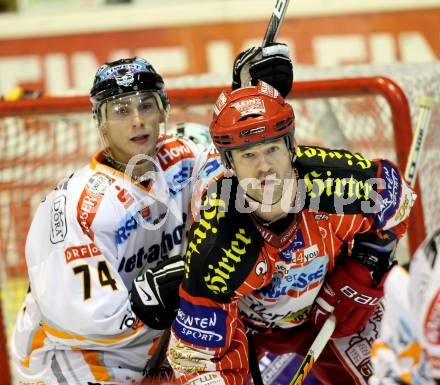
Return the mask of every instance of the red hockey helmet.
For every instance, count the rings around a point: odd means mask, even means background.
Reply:
[[[294,113],[292,108],[280,95],[278,91],[268,84],[260,81],[257,86],[241,88],[231,92],[222,91],[214,107],[213,119],[210,126],[210,131],[213,142],[219,152],[225,157],[227,162],[231,163],[228,151],[279,139],[284,137],[289,151],[293,151],[294,127]]]

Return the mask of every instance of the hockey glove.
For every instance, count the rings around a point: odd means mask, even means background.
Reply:
[[[265,47],[252,47],[239,54],[234,60],[232,90],[252,85],[257,86],[259,79],[269,84],[279,91],[282,96],[286,97],[292,88],[293,80],[293,69],[288,46],[280,43],[273,43]]]
[[[343,257],[342,263],[332,271],[315,301],[311,316],[312,321],[317,327],[321,327],[330,314],[334,314],[336,318],[336,327],[332,337],[337,338],[348,336],[355,333],[365,326],[375,310],[376,306],[382,298],[384,294],[383,288],[385,279],[390,269],[394,264],[394,257],[397,240],[392,231],[378,233],[362,234],[355,237],[351,257]]]
[[[132,310],[143,323],[153,329],[161,330],[169,328],[176,316],[179,305],[179,286],[183,278],[184,270],[184,262],[179,255],[157,265],[155,268],[146,270],[134,280],[130,296]]]

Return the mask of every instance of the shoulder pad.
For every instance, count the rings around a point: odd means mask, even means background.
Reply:
[[[235,209],[235,200],[237,188],[237,181],[232,178],[222,178],[212,184],[202,199],[202,207],[190,231],[187,251],[185,255],[186,260],[183,287],[190,295],[210,298],[223,303],[229,302],[235,291],[243,282],[249,274],[259,255],[262,240],[248,214],[238,213]]]
[[[368,202],[371,208],[374,204],[374,194],[378,189],[377,179],[378,164],[357,153],[352,153],[346,150],[333,150],[320,147],[308,146],[298,146],[297,151],[297,158],[295,165],[299,174],[300,184],[305,195],[305,208],[332,213],[356,214],[362,212],[361,207],[362,202]]]

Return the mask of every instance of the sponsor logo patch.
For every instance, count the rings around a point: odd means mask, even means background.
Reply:
[[[134,214],[130,214],[122,220],[122,225],[116,230],[115,237],[116,243],[119,245],[125,243],[135,231],[137,231],[144,224],[149,223],[155,225],[159,223],[166,217],[167,213],[166,211],[161,213],[154,219],[151,218],[151,210],[147,205]],[[183,217],[183,221],[185,221],[186,216],[184,213]],[[163,207],[166,209],[168,207]]]
[[[159,260],[159,259],[164,260],[170,256],[171,252],[177,245],[181,245],[182,241],[182,233],[183,225],[178,225],[173,230],[168,233],[163,231],[162,233],[161,242],[151,244],[146,247],[141,247],[136,253],[129,257],[122,257],[121,261],[118,268],[118,272],[124,272],[129,273],[136,269],[140,270],[145,263],[151,264]]]
[[[225,346],[226,332],[226,324],[227,312],[221,309],[204,306],[194,305],[182,298],[180,300],[180,308],[173,324],[173,328],[177,336],[181,339],[192,344],[212,348],[221,348]]]
[[[89,258],[93,256],[97,256],[102,254],[101,253],[99,249],[94,243],[90,243],[90,244],[68,247],[70,248],[65,249],[65,253],[66,263],[69,263],[77,259]]]
[[[77,205],[77,220],[83,232],[93,240],[94,238],[94,234],[91,228],[92,223],[96,215],[98,208],[101,203],[104,193],[114,180],[106,175],[99,172],[93,175],[92,175],[81,194],[80,198]]]
[[[298,229],[295,236],[294,240],[290,243],[286,249],[281,251],[279,255],[283,260],[287,262],[291,262],[295,263],[295,251],[298,249],[302,248],[306,245],[305,244],[303,236],[301,229]]]
[[[93,175],[92,175],[87,184],[87,188],[91,194],[99,195],[103,195],[107,189],[111,184],[113,181],[113,179],[106,175],[101,173],[97,173]]]
[[[225,106],[227,101],[227,98],[224,92],[222,92],[219,96],[214,106],[214,113],[218,116]]]
[[[233,107],[243,116],[245,116],[258,113],[263,113],[266,111],[265,108],[264,103],[262,99],[258,97],[254,97],[256,98],[251,98],[247,100],[240,101],[232,104],[232,108]]]
[[[190,148],[182,141],[171,141],[167,142],[160,147],[157,153],[157,157],[159,160],[160,165],[164,171],[165,170],[180,161],[187,158],[193,158],[194,155]]]
[[[125,189],[121,189],[119,186],[115,186],[115,189],[118,191],[117,198],[122,205],[123,205],[125,209],[127,209],[134,203],[134,199],[132,195],[128,193],[129,192]]]
[[[317,245],[313,245],[312,247],[306,249],[306,250],[310,249],[307,255],[312,259],[310,263],[301,267],[291,268],[285,273],[279,273],[274,275],[270,284],[257,291],[265,298],[270,299],[278,298],[285,295],[289,295],[296,298],[306,291],[319,286],[324,279],[325,269],[328,259],[326,255],[320,258],[315,259],[315,250],[312,248]]]
[[[291,314],[283,318],[282,321],[294,323],[300,323],[308,318],[310,314],[312,306],[310,305]]]
[[[385,183],[385,189],[379,193],[382,198],[379,211],[376,215],[374,226],[375,229],[384,227],[390,218],[395,214],[399,207],[402,186],[400,177],[396,169],[388,162],[382,161],[383,166],[381,176]]]
[[[279,93],[275,88],[268,84],[264,82],[260,82],[262,83],[259,83],[260,93],[261,91],[264,95],[265,94],[270,97],[277,98],[279,95]]]
[[[51,207],[50,240],[52,244],[56,244],[62,242],[65,238],[67,233],[66,210],[66,198],[63,194],[55,199]]]
[[[213,372],[209,373],[206,373],[199,376],[193,379],[189,382],[188,381],[188,385],[225,385],[225,383],[223,379],[219,373],[217,372]]]

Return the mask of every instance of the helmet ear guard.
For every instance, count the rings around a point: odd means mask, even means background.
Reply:
[[[231,92],[222,91],[214,107],[213,119],[210,126],[211,137],[215,146],[221,155],[226,167],[232,168],[232,156],[230,151],[268,142],[283,138],[289,151],[293,154],[295,153],[294,133],[295,125],[295,116],[292,108],[280,95],[278,91],[266,83],[260,81],[257,86],[240,88]]]

